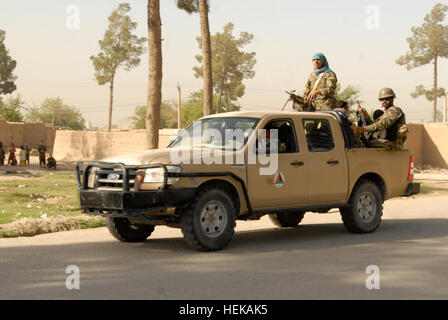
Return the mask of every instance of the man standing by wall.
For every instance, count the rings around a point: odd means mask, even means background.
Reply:
[[[38,148],[39,156],[39,166],[45,168],[46,164],[46,145],[45,147],[44,143],[42,139]]]

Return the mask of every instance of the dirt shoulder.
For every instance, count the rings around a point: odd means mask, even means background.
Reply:
[[[444,195],[448,194],[448,169],[440,169],[428,167],[423,168],[415,168],[414,181],[421,183],[421,193],[416,196],[437,195]]]

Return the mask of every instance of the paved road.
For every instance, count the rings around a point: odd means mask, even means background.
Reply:
[[[229,246],[223,252],[201,253],[192,250],[184,243],[180,230],[158,227],[149,240],[139,244],[121,243],[113,239],[105,228],[42,235],[31,238],[0,239],[0,299],[448,299],[448,196],[425,196],[414,199],[396,199],[385,202],[384,222],[375,233],[366,235],[353,235],[346,232],[337,213],[324,215],[308,214],[299,228],[281,230],[274,227],[266,216],[259,221],[238,223],[237,232]],[[68,290],[65,285],[67,275],[65,273],[67,265],[77,265],[80,270],[80,290]],[[367,290],[365,283],[368,276],[365,272],[369,264],[378,266],[380,273],[380,289]]]

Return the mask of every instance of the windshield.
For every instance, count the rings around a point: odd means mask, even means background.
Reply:
[[[224,150],[239,150],[244,146],[260,119],[259,118],[239,117],[218,117],[214,118],[205,118],[197,120],[172,142],[167,148],[178,148],[176,147],[192,148],[197,147],[216,148]]]

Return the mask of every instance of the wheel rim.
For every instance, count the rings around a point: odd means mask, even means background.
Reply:
[[[202,231],[209,237],[217,237],[221,235],[224,231],[227,221],[227,217],[226,210],[223,204],[220,201],[214,200],[207,203],[206,204],[203,209],[200,216],[200,223]]]
[[[376,200],[374,195],[370,192],[363,192],[360,197],[358,201],[357,209],[357,213],[364,223],[369,223],[373,221],[376,215]]]

